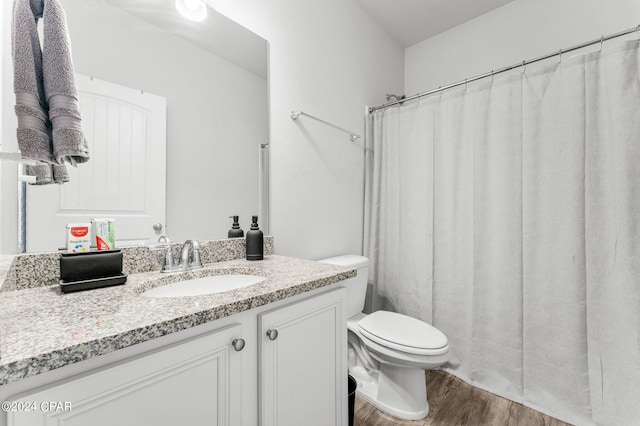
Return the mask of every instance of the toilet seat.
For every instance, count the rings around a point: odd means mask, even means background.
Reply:
[[[409,316],[387,311],[377,311],[358,321],[358,328],[361,334],[368,339],[384,347],[409,354],[433,356],[445,354],[449,351],[448,340],[442,332],[429,324]]]

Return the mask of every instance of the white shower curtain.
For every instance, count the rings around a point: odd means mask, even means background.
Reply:
[[[365,254],[371,258],[371,280],[374,290],[373,309],[390,309],[428,321],[448,335],[454,360],[446,369],[470,383],[575,424],[640,425],[640,44],[636,41],[606,44],[602,51],[585,54],[541,66],[529,66],[429,97],[410,105],[379,110],[370,116],[367,152]]]

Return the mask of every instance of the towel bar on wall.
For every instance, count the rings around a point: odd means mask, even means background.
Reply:
[[[295,121],[302,115],[306,116],[341,131],[350,134],[350,140],[353,142],[362,137],[355,133],[326,121],[307,113],[300,111],[292,111],[290,114],[291,119]]]
[[[23,159],[20,152],[0,152],[0,160],[8,161],[18,163],[18,182],[36,183],[36,177],[34,176],[25,175],[23,169],[20,165],[35,165],[36,161],[28,159]]]
[[[35,164],[34,160],[27,159],[23,159],[21,153],[19,152],[4,152],[0,151],[0,160],[4,160],[14,162],[20,163]]]

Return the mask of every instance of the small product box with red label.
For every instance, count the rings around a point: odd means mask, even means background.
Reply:
[[[115,235],[114,224],[115,220],[110,218],[103,218],[97,219],[93,219],[95,237],[96,239],[96,246],[98,251],[107,250],[111,250],[115,249]]]
[[[67,250],[72,253],[87,252],[90,248],[91,235],[90,230],[90,223],[72,223],[67,225]]]

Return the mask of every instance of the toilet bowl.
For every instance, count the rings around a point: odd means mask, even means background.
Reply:
[[[366,399],[379,409],[400,419],[413,420],[421,419],[428,415],[429,409],[426,392],[426,381],[424,370],[437,368],[449,360],[449,347],[447,338],[441,331],[423,321],[397,313],[385,311],[377,311],[368,315],[363,313],[367,284],[369,260],[364,256],[347,255],[320,260],[321,262],[351,267],[357,269],[357,277],[344,281],[347,291],[347,312],[349,372],[358,382],[357,394]]]

